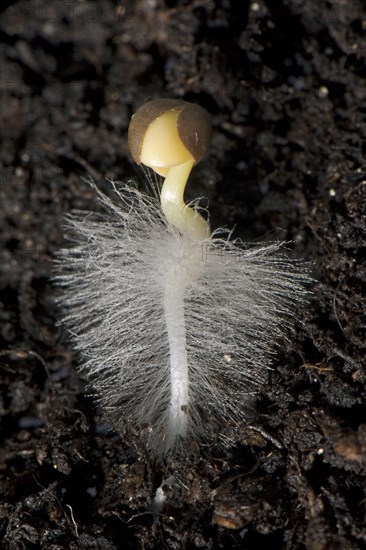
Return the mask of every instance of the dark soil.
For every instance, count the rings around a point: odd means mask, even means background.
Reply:
[[[1,1],[0,12],[1,68],[0,79],[1,168],[0,385],[1,442],[0,455],[0,547],[6,549],[232,549],[366,549],[366,406],[365,331],[366,125],[366,9],[363,0],[265,0],[119,1]],[[213,116],[214,135],[209,157],[195,172],[190,185],[191,194],[209,197],[212,226],[236,226],[235,235],[252,241],[270,235],[294,242],[294,253],[310,262],[317,280],[295,337],[280,354],[268,385],[259,397],[255,428],[244,427],[235,447],[225,452],[205,446],[188,462],[174,462],[163,467],[152,463],[139,448],[137,437],[125,441],[106,426],[76,369],[77,361],[65,334],[56,324],[59,314],[54,304],[55,291],[50,282],[53,255],[63,244],[62,215],[76,208],[99,209],[93,192],[82,178],[91,175],[108,194],[111,186],[104,178],[123,179],[138,178],[128,152],[126,136],[130,116],[146,99],[160,96],[182,98],[204,105]],[[167,502],[159,518],[149,508],[159,484],[173,474],[179,480],[166,490]]]

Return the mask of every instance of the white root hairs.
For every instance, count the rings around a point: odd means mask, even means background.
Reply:
[[[293,316],[304,299],[307,278],[295,262],[282,255],[280,243],[248,247],[221,237],[222,231],[203,241],[194,241],[175,230],[165,219],[158,201],[129,186],[112,184],[119,203],[112,201],[94,187],[106,211],[103,215],[80,213],[68,216],[68,225],[73,234],[74,248],[62,250],[58,262],[57,282],[65,288],[60,302],[66,309],[64,321],[71,331],[76,350],[81,354],[81,370],[86,373],[104,410],[108,411],[119,429],[123,431],[129,426],[139,430],[151,451],[158,456],[180,449],[191,439],[210,440],[225,434],[225,426],[245,422],[246,410],[254,394],[265,380],[277,340],[284,337],[293,323]]]

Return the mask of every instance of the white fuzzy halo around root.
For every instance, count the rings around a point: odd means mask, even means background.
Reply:
[[[166,222],[158,201],[130,186],[113,184],[118,201],[112,201],[94,187],[105,209],[105,214],[75,213],[67,217],[68,232],[72,233],[73,247],[62,251],[58,256],[56,282],[64,288],[60,302],[65,312],[63,321],[70,330],[75,348],[81,355],[81,370],[86,373],[103,409],[109,413],[120,430],[131,424],[145,436],[147,445],[154,454],[161,455],[183,448],[190,439],[209,440],[216,434],[225,434],[225,425],[245,422],[245,411],[256,391],[262,387],[278,340],[287,336],[294,322],[294,316],[304,301],[309,278],[300,263],[286,257],[281,243],[249,246],[223,238],[225,231],[216,231],[209,239],[194,241],[178,232]]]

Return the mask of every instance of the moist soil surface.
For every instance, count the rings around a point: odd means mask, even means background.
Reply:
[[[365,278],[366,175],[365,171],[366,57],[366,7],[362,0],[170,1],[100,1],[52,2],[3,0],[0,7],[1,72],[0,77],[1,172],[0,379],[1,446],[0,451],[0,547],[7,550],[120,549],[366,549],[365,496],[366,451]],[[279,350],[266,385],[257,396],[252,418],[238,427],[236,440],[224,451],[213,445],[187,444],[187,454],[163,464],[155,463],[142,448],[137,434],[120,435],[113,430],[86,389],[86,381],[77,371],[78,360],[65,330],[56,324],[60,316],[51,279],[54,255],[64,244],[62,216],[75,209],[99,210],[95,193],[86,180],[91,176],[105,193],[112,194],[109,180],[144,182],[130,158],[127,145],[127,128],[131,115],[148,99],[159,97],[181,98],[204,106],[213,116],[213,140],[209,155],[192,175],[188,197],[204,196],[209,199],[212,227],[227,226],[246,242],[273,238],[291,242],[293,256],[307,260],[315,280],[309,302],[300,313],[295,333]],[[164,481],[165,502],[159,513],[151,507],[156,491]]]

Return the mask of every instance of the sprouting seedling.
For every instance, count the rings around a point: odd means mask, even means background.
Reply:
[[[183,234],[198,240],[203,240],[209,237],[210,227],[198,211],[186,205],[184,201],[184,190],[192,167],[201,160],[208,148],[211,137],[211,120],[206,110],[196,105],[182,101],[167,99],[159,99],[150,102],[141,107],[131,119],[128,135],[131,154],[136,161],[150,167],[165,178],[160,197],[162,210],[168,222]],[[175,265],[166,274],[164,286],[164,309],[170,356],[170,384],[171,388],[170,413],[167,438],[170,446],[178,436],[185,436],[187,427],[187,412],[189,401],[189,369],[186,342],[186,333],[184,309],[184,294],[187,282],[186,277],[178,276]]]
[[[133,116],[129,128],[128,137],[131,154],[135,161],[151,168],[160,175],[165,177],[160,197],[162,210],[170,224],[182,232],[188,232],[193,238],[203,239],[208,237],[210,233],[209,225],[197,211],[184,203],[184,192],[188,178],[193,166],[203,158],[210,144],[212,127],[210,118],[206,110],[197,105],[178,100],[168,99],[157,99],[144,104]]]
[[[95,188],[106,211],[103,216],[69,215],[69,225],[74,231],[74,248],[60,257],[58,282],[66,289],[62,301],[66,306],[65,323],[70,327],[77,351],[81,353],[81,368],[88,376],[102,406],[120,430],[137,429],[153,454],[160,456],[189,449],[192,440],[230,443],[236,428],[245,422],[252,409],[253,397],[264,382],[277,342],[287,335],[293,324],[294,313],[304,301],[306,277],[297,263],[288,259],[281,251],[282,244],[248,245],[228,239],[228,231],[216,230],[212,233],[197,207],[184,204],[184,190],[191,169],[206,153],[210,140],[211,124],[206,110],[185,102],[165,99],[151,101],[138,110],[132,119],[129,131],[129,142],[134,159],[152,168],[165,177],[160,200],[142,193],[133,186],[112,184],[118,200],[112,201]]]

